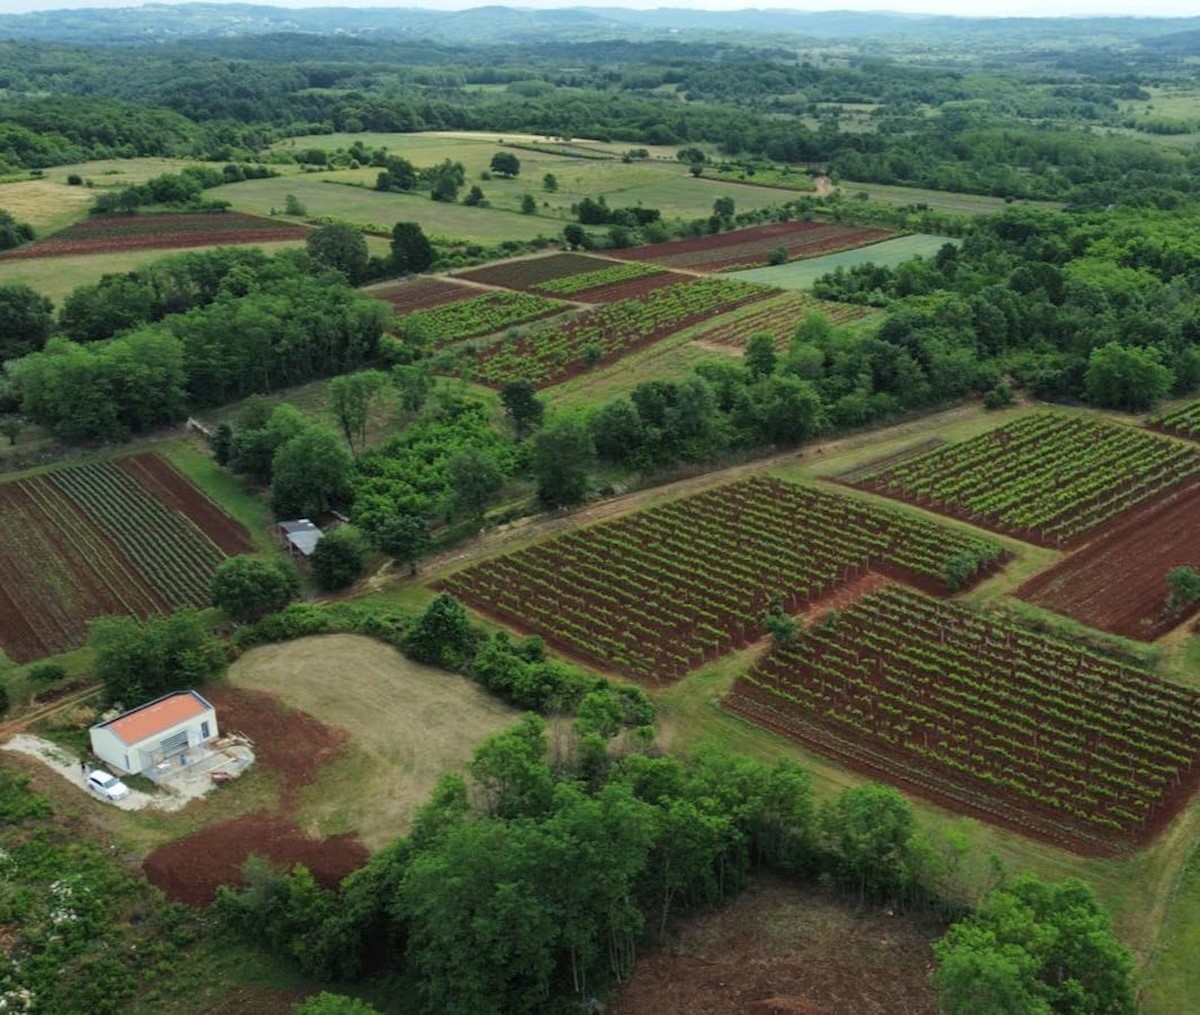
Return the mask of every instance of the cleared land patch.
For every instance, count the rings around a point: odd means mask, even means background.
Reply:
[[[970,439],[859,477],[854,486],[913,503],[1045,546],[1056,547],[1074,543],[1130,510],[1159,497],[1200,472],[1200,450],[1134,428],[1083,417],[1038,412]]]
[[[1177,612],[1166,611],[1168,587],[1164,576],[1173,568],[1200,564],[1200,483],[1192,482],[1159,503],[1132,514],[1115,529],[1022,585],[1016,592],[1019,597],[1092,626],[1121,636],[1148,641],[1155,639],[1200,610],[1200,602]]]
[[[396,313],[401,314],[438,307],[476,297],[481,294],[478,288],[453,282],[444,278],[429,276],[418,276],[413,278],[371,287],[364,290],[367,294],[390,304]]]
[[[143,250],[173,249],[222,245],[239,245],[304,239],[308,231],[302,227],[247,215],[226,212],[222,213],[145,214],[121,216],[96,216],[73,225],[44,240],[0,254],[0,260],[16,260]]]
[[[777,648],[738,680],[724,702],[725,708],[857,769],[956,810],[997,823],[1085,855],[1118,855],[1148,840],[1169,821],[1195,790],[1200,768],[1200,695],[1078,644],[1050,637],[891,585],[842,611],[831,624],[813,626],[789,646]]]
[[[247,531],[159,457],[151,454],[50,471],[31,478],[0,484],[0,575],[0,645],[11,659],[22,663],[81,644],[88,619],[105,614],[126,613],[144,617],[207,602],[209,578],[225,555],[254,550]]]
[[[359,636],[330,635],[257,648],[240,658],[230,669],[229,679],[235,690],[248,689],[269,693],[284,704],[346,731],[345,755],[319,771],[298,812],[306,828],[315,824],[324,834],[354,831],[370,848],[379,848],[408,831],[414,810],[426,801],[439,777],[465,767],[477,742],[512,723],[517,714],[466,678],[415,664],[381,642]]]
[[[737,272],[733,277],[787,289],[800,290],[810,289],[818,278],[838,268],[848,268],[869,263],[889,267],[894,267],[915,257],[933,257],[946,243],[957,244],[955,240],[927,234],[914,234],[885,240],[866,246],[776,266],[760,267]]]
[[[765,264],[771,252],[780,247],[786,248],[788,259],[815,257],[832,252],[860,247],[892,238],[897,234],[891,230],[820,222],[794,221],[753,227],[612,252],[614,257],[700,271],[718,271]]]
[[[772,290],[722,279],[699,279],[651,291],[643,297],[619,301],[578,315],[564,325],[534,329],[514,340],[501,342],[481,351],[476,359],[476,380],[497,387],[514,380],[525,380],[540,388],[556,384],[586,370],[613,361],[718,314],[772,295]]]
[[[742,351],[751,336],[761,333],[771,333],[779,350],[786,349],[796,327],[808,313],[816,312],[825,315],[836,325],[851,324],[874,314],[870,308],[821,300],[798,293],[787,293],[770,300],[759,303],[744,313],[715,324],[712,328],[697,333],[692,340],[703,345]]]
[[[818,489],[766,478],[755,478],[573,532],[518,552],[482,562],[450,576],[438,585],[480,610],[542,637],[565,652],[648,682],[669,681],[764,634],[763,616],[771,608],[797,614],[835,588],[872,570],[944,593],[948,566],[956,557],[966,563],[964,582],[972,581],[999,566],[1006,558],[1002,547],[904,512]]]

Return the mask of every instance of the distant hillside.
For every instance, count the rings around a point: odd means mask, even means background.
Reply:
[[[1200,19],[1104,18],[1019,18],[991,19],[834,11],[816,13],[780,10],[697,11],[680,8],[637,10],[607,7],[536,10],[494,5],[453,12],[411,8],[317,8],[300,10],[249,4],[188,3],[175,5],[151,4],[129,8],[64,10],[0,16],[0,38],[112,44],[152,43],[189,38],[234,38],[286,33],[384,38],[418,38],[453,44],[486,44],[593,41],[616,38],[639,40],[684,36],[710,38],[737,33],[745,41],[787,38],[830,39],[919,39],[934,42],[964,37],[1025,42],[1086,38],[1093,43],[1130,42],[1200,32]]]

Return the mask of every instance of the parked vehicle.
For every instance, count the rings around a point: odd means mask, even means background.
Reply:
[[[89,790],[110,801],[122,800],[130,795],[130,790],[125,784],[107,771],[99,770],[94,770],[87,776],[87,785]]]

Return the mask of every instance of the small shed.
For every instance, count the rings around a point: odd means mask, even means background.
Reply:
[[[90,738],[93,753],[111,767],[125,774],[159,774],[176,764],[187,764],[189,750],[197,748],[219,736],[214,705],[195,690],[170,693],[91,727]]]
[[[276,527],[277,537],[282,547],[288,551],[291,556],[306,559],[310,556],[323,535],[322,530],[309,519],[297,519],[278,523]]]

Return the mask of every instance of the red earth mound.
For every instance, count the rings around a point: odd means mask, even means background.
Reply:
[[[256,765],[279,776],[282,801],[285,805],[291,801],[298,790],[315,779],[321,767],[341,757],[348,737],[344,730],[325,725],[307,713],[288,708],[272,695],[244,688],[218,685],[204,689],[203,693],[217,707],[222,733],[239,733],[251,739],[256,756]]]
[[[203,906],[212,902],[220,884],[242,884],[242,866],[250,855],[259,855],[286,869],[300,863],[308,869],[323,887],[334,887],[349,873],[366,863],[369,855],[365,846],[352,834],[325,839],[311,838],[281,816],[257,813],[207,827],[155,850],[144,860],[143,869],[147,879],[173,900],[192,906]]]

